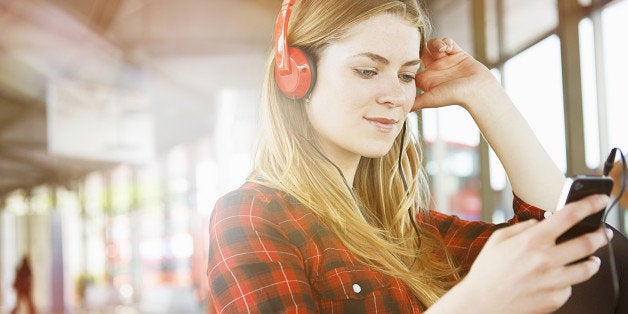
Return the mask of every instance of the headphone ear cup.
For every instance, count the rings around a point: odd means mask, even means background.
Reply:
[[[308,54],[300,49],[291,47],[288,49],[290,73],[285,75],[281,75],[279,70],[275,65],[275,80],[279,88],[286,97],[291,98],[301,99],[311,91],[316,81],[316,69],[313,58]]]

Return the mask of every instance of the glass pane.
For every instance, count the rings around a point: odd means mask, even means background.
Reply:
[[[556,0],[530,0],[526,1],[514,0],[506,0],[503,5],[504,7],[504,47],[506,54],[511,54],[520,50],[546,33],[556,28],[558,21],[558,17]]]
[[[628,102],[626,96],[626,81],[625,76],[628,71],[628,59],[624,56],[628,48],[628,42],[623,39],[628,28],[628,1],[624,0],[606,8],[602,13],[602,18],[604,45],[604,54],[607,89],[607,102],[609,145],[608,149],[615,147],[621,148],[624,154],[628,153],[628,124],[626,120],[628,116]],[[609,221],[616,226],[615,222],[620,222],[623,215],[624,225],[624,232],[628,231],[628,196],[626,189],[622,198],[619,202],[619,208],[624,208],[623,213],[615,208],[609,215]],[[619,182],[620,175],[619,166],[610,173]],[[619,194],[619,185],[613,190],[613,195]]]
[[[479,168],[478,152],[477,147],[479,143],[479,130],[470,116],[463,108],[456,106],[451,106],[442,108],[422,110],[423,135],[427,160],[426,169],[430,179],[430,186],[432,194],[433,208],[440,211],[457,215],[466,219],[479,220],[481,209],[481,199],[479,191],[480,186],[478,178]]]
[[[434,29],[433,37],[449,37],[455,40],[461,48],[470,53],[473,53],[473,34],[471,10],[471,1],[451,0],[453,1],[430,1],[429,8]]]
[[[585,144],[585,156],[587,167],[591,169],[599,168],[600,164],[600,148],[598,116],[598,104],[596,82],[595,51],[594,42],[593,25],[590,19],[586,18],[579,23],[581,68],[583,107],[583,112]]]
[[[561,62],[560,53],[560,43],[558,37],[553,35],[506,62],[504,68],[504,86],[518,108],[530,124],[545,149],[563,172],[566,171],[565,141]]]
[[[489,147],[489,164],[490,182],[491,188],[495,191],[500,191],[506,188],[508,183],[506,173],[504,168],[492,148]],[[502,75],[499,69],[491,69],[492,74],[496,77],[498,81],[502,82]]]
[[[607,93],[609,143],[611,147],[620,147],[624,152],[628,152],[628,123],[626,123],[626,117],[628,117],[628,102],[626,96],[626,81],[625,76],[628,71],[628,60],[625,53],[628,49],[628,42],[620,38],[625,38],[625,33],[628,28],[628,1],[622,1],[605,9],[602,14],[605,60]]]
[[[485,0],[485,13],[486,19],[485,23],[486,41],[487,39],[486,46],[487,58],[489,62],[494,63],[498,61],[501,56],[499,52],[500,42],[500,32],[498,20],[499,15],[498,12],[498,1],[502,0]]]

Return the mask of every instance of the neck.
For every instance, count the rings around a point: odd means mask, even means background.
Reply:
[[[350,189],[353,185],[353,181],[355,176],[360,159],[360,155],[342,156],[338,156],[338,154],[330,154],[325,152],[325,150],[321,150],[316,147],[315,148],[321,155],[323,157],[337,169],[339,173],[343,178]]]
[[[353,185],[353,183],[355,175],[359,161],[359,158],[356,162],[352,163],[349,165],[343,165],[335,164],[338,168],[346,181],[347,185],[351,188]]]

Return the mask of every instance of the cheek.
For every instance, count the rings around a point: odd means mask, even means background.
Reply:
[[[403,107],[404,111],[406,115],[410,112],[414,104],[414,102],[416,98],[417,92],[416,93],[416,89],[413,84],[412,87],[408,89],[407,95],[408,95]]]
[[[342,118],[345,114],[329,99],[319,99],[319,101],[310,103],[306,108],[306,114],[315,132],[320,134],[333,133],[339,126],[343,122]]]
[[[334,114],[347,115],[355,114],[365,103],[369,103],[367,100],[371,98],[373,89],[368,87],[366,84],[362,84],[353,78],[339,77],[325,82],[325,85],[320,86],[320,92],[316,94],[316,104],[314,102],[314,95],[312,98],[312,105],[316,105],[323,107],[315,110],[328,111],[328,115]]]

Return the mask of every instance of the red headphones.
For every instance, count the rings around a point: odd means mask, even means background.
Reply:
[[[307,53],[300,49],[293,47],[288,47],[287,42],[287,34],[288,24],[291,13],[291,7],[296,0],[283,0],[282,7],[277,18],[275,28],[275,69],[274,67],[275,80],[279,88],[286,97],[296,99],[302,98],[309,93],[313,86],[315,81],[315,68],[313,60]]]

